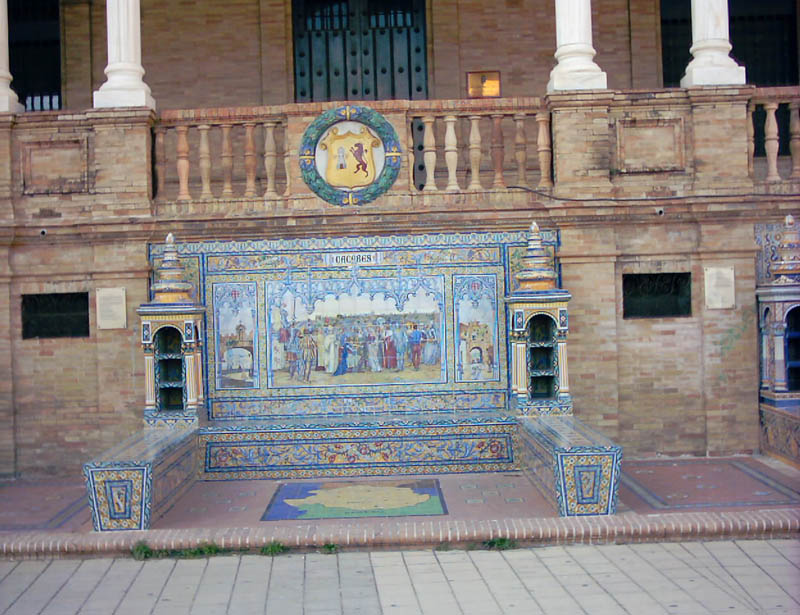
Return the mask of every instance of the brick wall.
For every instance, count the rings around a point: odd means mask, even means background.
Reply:
[[[12,281],[10,293],[10,351],[12,355],[17,455],[15,472],[25,475],[56,474],[79,474],[81,464],[141,426],[143,402],[143,356],[138,347],[138,318],[134,309],[147,298],[147,270],[140,244],[130,243],[66,245],[44,240],[38,245],[19,246],[14,250],[13,268],[26,274]],[[75,338],[21,339],[21,296],[27,294],[89,292],[90,337]],[[119,330],[98,330],[94,289],[100,287],[126,287],[128,328]]]
[[[189,9],[186,4],[141,0],[142,63],[146,71],[145,79],[160,109],[287,103],[293,100],[293,66],[290,0],[233,0],[223,3],[207,0],[193,3]],[[465,96],[467,71],[501,70],[503,96],[543,95],[554,63],[555,42],[554,3],[537,0],[506,0],[489,4],[480,0],[429,0],[427,7],[429,98],[459,98]],[[599,66],[607,73],[609,88],[659,87],[661,80],[659,22],[656,0],[593,0],[593,40]],[[104,71],[107,61],[105,2],[71,1],[63,4],[62,23],[64,33],[63,80],[64,102],[70,109],[91,107],[92,94],[105,80]]]
[[[571,291],[569,352],[570,384],[575,403],[575,414],[602,430],[607,435],[624,444],[626,455],[661,454],[714,454],[751,451],[757,440],[757,395],[758,377],[754,283],[752,257],[754,250],[752,224],[726,225],[665,224],[563,232],[563,285]],[[687,317],[623,319],[621,277],[625,273],[656,273],[661,272],[691,272],[692,314]],[[704,294],[704,270],[706,266],[734,266],[736,279],[736,308],[723,310],[706,310]]]

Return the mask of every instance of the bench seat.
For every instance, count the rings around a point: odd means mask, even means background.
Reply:
[[[554,505],[559,515],[566,516],[603,515],[616,513],[618,488],[621,469],[622,448],[572,415],[559,416],[519,417],[519,446],[518,453],[521,470]]]
[[[197,474],[197,462],[196,427],[154,428],[146,427],[84,465],[83,470],[86,481],[94,529],[100,531],[148,529],[151,522],[163,514],[195,481]]]

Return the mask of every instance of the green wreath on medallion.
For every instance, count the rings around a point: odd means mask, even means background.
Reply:
[[[394,183],[399,173],[402,153],[395,130],[385,118],[374,110],[363,106],[346,105],[324,112],[310,124],[303,135],[299,155],[301,173],[304,181],[319,197],[330,203],[341,206],[353,206],[368,203],[386,192]],[[334,188],[320,175],[316,167],[316,150],[317,144],[323,133],[336,123],[349,120],[357,121],[366,125],[379,136],[382,142],[385,154],[384,168],[374,182],[363,188],[351,191]]]

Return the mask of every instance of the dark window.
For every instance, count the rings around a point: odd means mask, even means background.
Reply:
[[[786,320],[786,329],[785,333],[786,347],[787,381],[787,388],[791,391],[796,391],[800,390],[800,308],[793,308],[789,313]]]
[[[623,284],[623,318],[647,318],[681,316],[691,316],[691,278],[689,272],[682,273],[630,274],[624,274],[622,280]]]
[[[88,293],[84,292],[64,293],[22,295],[22,339],[41,338],[78,337],[89,337],[89,312]]]
[[[61,108],[61,82],[60,61],[61,55],[59,17],[59,0],[8,0],[9,36],[9,60],[12,77],[12,87],[27,111],[56,110]]]

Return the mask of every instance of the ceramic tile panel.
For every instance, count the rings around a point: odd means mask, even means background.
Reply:
[[[447,473],[503,471],[515,468],[514,457],[515,421],[510,419],[502,422],[477,422],[465,424],[400,426],[308,428],[257,430],[253,428],[227,431],[218,429],[201,433],[199,438],[205,459],[202,478],[222,480],[264,478],[294,478]]]
[[[380,412],[411,413],[507,408],[507,362],[504,298],[522,264],[527,238],[526,232],[492,232],[277,240],[215,241],[177,244],[179,258],[197,265],[190,275],[200,283],[200,298],[207,306],[205,375],[209,420],[250,419],[282,419],[294,416],[330,416]],[[556,231],[544,231],[544,244],[555,265]],[[155,263],[164,251],[161,245],[151,245],[151,258]]]
[[[760,446],[762,452],[782,459],[800,468],[800,404],[796,398],[792,400],[785,400],[785,405],[773,400],[776,407],[771,407],[762,401],[759,414],[760,418]]]

